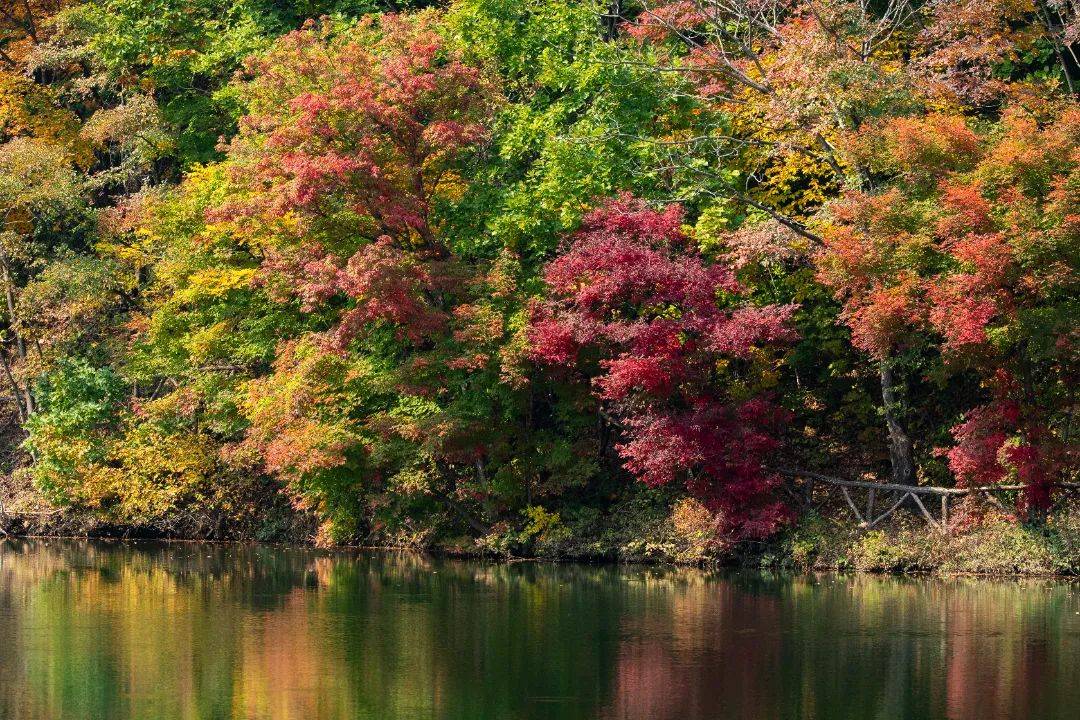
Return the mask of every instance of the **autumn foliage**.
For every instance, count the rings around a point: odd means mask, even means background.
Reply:
[[[778,480],[763,465],[778,446],[777,433],[786,413],[754,391],[755,371],[770,364],[776,348],[795,339],[789,321],[793,307],[752,307],[739,300],[741,290],[729,267],[705,264],[681,229],[683,210],[674,204],[659,212],[625,195],[586,216],[565,251],[549,264],[544,277],[553,298],[535,306],[530,336],[537,359],[553,365],[575,367],[588,376],[598,399],[626,433],[618,449],[628,471],[649,485],[663,485],[679,480],[737,536],[759,537],[772,533],[787,514],[771,493]]]
[[[1080,144],[1080,115],[1071,108],[1041,121],[1019,108],[1009,111],[993,136],[981,139],[959,118],[898,119],[882,127],[878,150],[869,157],[872,166],[898,177],[899,184],[882,194],[851,192],[835,203],[818,262],[820,278],[844,301],[843,319],[851,328],[856,346],[883,359],[913,344],[931,342],[949,366],[966,368],[981,375],[991,403],[969,410],[953,431],[958,445],[944,453],[959,481],[977,485],[995,484],[1014,478],[1029,486],[1029,501],[1045,506],[1051,492],[1046,488],[1070,451],[1051,429],[1068,411],[1069,397],[1058,393],[1072,382],[1077,350],[1072,300],[1078,283],[1074,261],[1077,244],[1074,210]]]
[[[165,524],[191,517],[218,534],[274,497],[318,523],[317,539],[420,546],[464,536],[487,552],[579,551],[599,535],[707,527],[701,547],[764,538],[797,521],[803,506],[786,473],[793,468],[865,480],[967,487],[1005,485],[1022,518],[1037,522],[1066,502],[1076,474],[1078,268],[1080,264],[1080,21],[1073,0],[1007,0],[658,0],[654,2],[455,0],[444,4],[299,0],[28,0],[0,14],[0,373],[12,435],[26,452],[17,476],[56,505],[81,507],[116,524]],[[620,536],[617,553],[652,541]]]

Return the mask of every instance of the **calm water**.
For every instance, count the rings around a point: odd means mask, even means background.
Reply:
[[[0,719],[9,720],[273,718],[277,720],[335,718],[412,719],[626,718],[655,720],[813,718],[990,718],[1074,719],[1080,716],[1080,586],[1050,581],[1005,582],[820,576],[783,578],[759,574],[713,574],[700,571],[518,563],[506,565],[440,560],[401,554],[334,554],[269,547],[9,541],[0,544]]]

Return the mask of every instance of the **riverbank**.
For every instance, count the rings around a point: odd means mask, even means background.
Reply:
[[[369,534],[342,545],[416,550],[460,557],[690,565],[713,567],[747,567],[779,570],[1001,575],[1080,575],[1080,508],[1065,506],[1037,525],[1021,523],[995,509],[961,515],[946,535],[913,513],[901,511],[887,523],[870,531],[858,527],[842,507],[825,507],[803,513],[790,527],[765,542],[726,543],[712,538],[712,520],[699,505],[660,491],[637,487],[604,511],[583,507],[553,510],[533,505],[518,522],[501,522],[484,535],[461,534],[450,521],[407,532]],[[207,510],[176,514],[152,524],[134,525],[114,522],[87,511],[61,511],[28,501],[27,497],[5,499],[4,508],[23,508],[22,513],[7,515],[5,529],[13,536],[145,538],[255,542],[305,546],[319,545],[316,517],[293,508],[278,495],[267,493],[260,503],[249,497],[248,507],[258,510],[234,514]]]
[[[529,547],[540,558],[665,563],[804,571],[856,571],[880,573],[915,573],[993,575],[1080,576],[1080,508],[1066,507],[1039,524],[1025,524],[1000,512],[989,511],[943,533],[912,512],[899,512],[893,520],[870,531],[857,526],[846,512],[834,508],[804,513],[795,523],[768,541],[727,544],[711,540],[710,525],[702,518],[694,518],[692,509],[676,506],[668,518],[617,514],[602,532],[567,533],[561,537],[548,533],[537,536]],[[496,555],[511,556],[512,552],[488,540]],[[469,546],[459,549],[468,555]]]

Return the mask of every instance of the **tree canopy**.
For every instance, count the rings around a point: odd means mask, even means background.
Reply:
[[[597,518],[647,485],[657,503],[696,502],[712,540],[765,538],[798,519],[776,468],[799,467],[872,480],[964,486],[1017,483],[1017,517],[1038,520],[1076,473],[1078,265],[1080,261],[1080,18],[1075,1],[753,0],[381,2],[377,0],[29,0],[0,11],[0,272],[6,298],[1,351],[14,431],[26,441],[23,473],[53,503],[85,508],[118,522],[151,523],[192,511],[235,517],[268,488],[320,520],[322,541],[426,542],[437,536],[528,537]]]

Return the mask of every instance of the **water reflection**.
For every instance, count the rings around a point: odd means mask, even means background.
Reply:
[[[1004,582],[820,576],[791,578],[651,568],[462,562],[391,553],[355,555],[249,546],[8,541],[0,546],[0,718],[16,720],[131,718],[341,718],[414,719],[592,718],[666,720],[704,718],[1075,718],[1080,699],[1080,587],[1055,581]]]

